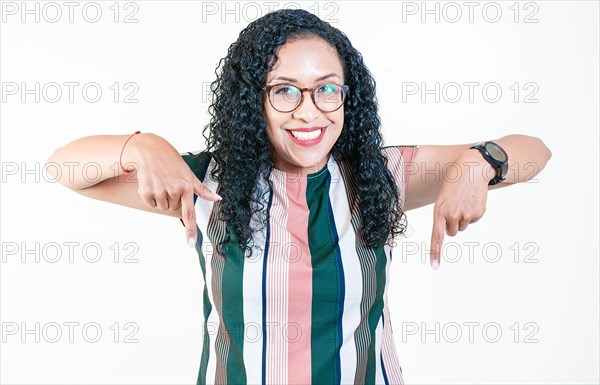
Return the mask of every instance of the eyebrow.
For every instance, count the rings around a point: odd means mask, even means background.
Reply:
[[[277,80],[283,80],[293,82],[298,82],[298,80],[296,79],[291,78],[283,76],[278,76],[270,80],[272,81]],[[330,73],[330,74],[325,75],[315,79],[315,81],[319,81],[334,76],[339,78],[340,79],[341,79],[338,75],[334,73]]]

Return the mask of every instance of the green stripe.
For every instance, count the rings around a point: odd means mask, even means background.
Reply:
[[[227,383],[243,385],[247,383],[247,378],[243,358],[244,334],[243,291],[244,254],[239,246],[238,241],[239,237],[232,226],[228,226],[229,230],[232,234],[230,242],[226,243],[223,249],[224,259],[222,278],[222,319],[230,338],[226,364]]]
[[[384,248],[380,247],[374,249],[370,248],[369,252],[375,255],[376,259],[375,264],[375,297],[370,310],[368,318],[370,337],[370,344],[368,352],[368,360],[365,378],[365,383],[371,384],[375,383],[376,375],[377,356],[375,351],[376,329],[383,312],[383,294],[386,280],[385,271],[387,260]]]
[[[337,368],[333,363],[337,362],[342,338],[337,327],[341,320],[339,316],[339,307],[343,300],[343,289],[339,269],[341,261],[337,243],[338,239],[329,215],[330,207],[329,197],[330,173],[328,171],[307,180],[306,200],[309,209],[308,228],[308,240],[312,264],[312,300],[311,315],[312,319],[311,340],[311,353],[312,383],[327,384],[339,384],[340,380]]]

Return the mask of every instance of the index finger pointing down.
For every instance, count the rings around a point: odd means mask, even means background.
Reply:
[[[434,216],[434,220],[431,239],[430,263],[435,271],[439,266],[441,258],[441,251],[445,233],[446,221],[444,217],[440,215]]]

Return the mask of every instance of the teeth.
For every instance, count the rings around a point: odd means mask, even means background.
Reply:
[[[296,138],[300,140],[311,140],[316,138],[320,136],[322,129],[321,129],[310,132],[291,131],[292,135]]]

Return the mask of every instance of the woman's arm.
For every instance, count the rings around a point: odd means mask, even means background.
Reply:
[[[122,149],[130,135],[100,135],[81,138],[71,142],[55,151],[46,162],[45,168],[52,177],[63,185],[80,194],[88,197],[150,212],[181,218],[186,228],[186,239],[190,245],[196,244],[196,222],[193,197],[195,193],[202,198],[213,201],[221,198],[209,190],[199,181],[177,150],[164,139],[151,133],[134,135]],[[123,149],[122,164],[133,172],[125,173],[119,165],[119,158]],[[92,170],[93,177],[86,176],[85,169]]]
[[[115,178],[125,174],[119,166],[119,157],[125,143],[131,135],[96,135],[77,139],[54,151],[46,162],[47,169],[54,179],[63,185],[73,190],[78,190],[88,188],[110,178]],[[123,151],[123,163],[126,165],[132,161],[132,154],[141,140],[149,140],[153,134],[138,134],[129,140]],[[136,168],[130,163],[128,168]]]
[[[435,203],[444,181],[454,182],[461,178],[478,178],[482,176],[490,181],[494,176],[494,170],[477,150],[468,148],[477,142],[467,144],[453,145],[420,145],[411,163],[405,164],[405,171],[408,177],[404,209],[406,211]],[[505,181],[488,187],[488,191],[529,180],[539,173],[545,166],[551,156],[551,152],[539,138],[520,134],[511,134],[492,141],[500,145],[508,155],[508,170]]]
[[[464,231],[469,224],[477,222],[484,214],[489,190],[529,180],[543,169],[551,156],[551,152],[539,138],[523,135],[509,135],[493,141],[500,145],[507,152],[509,169],[505,181],[489,187],[488,182],[494,177],[495,171],[477,149],[468,149],[472,144],[442,146],[428,145],[420,145],[412,161],[404,166],[408,177],[404,211],[434,203],[433,214],[433,226],[431,240],[430,262],[433,268],[437,269],[441,260],[441,252],[445,234],[453,237],[460,231]]]

